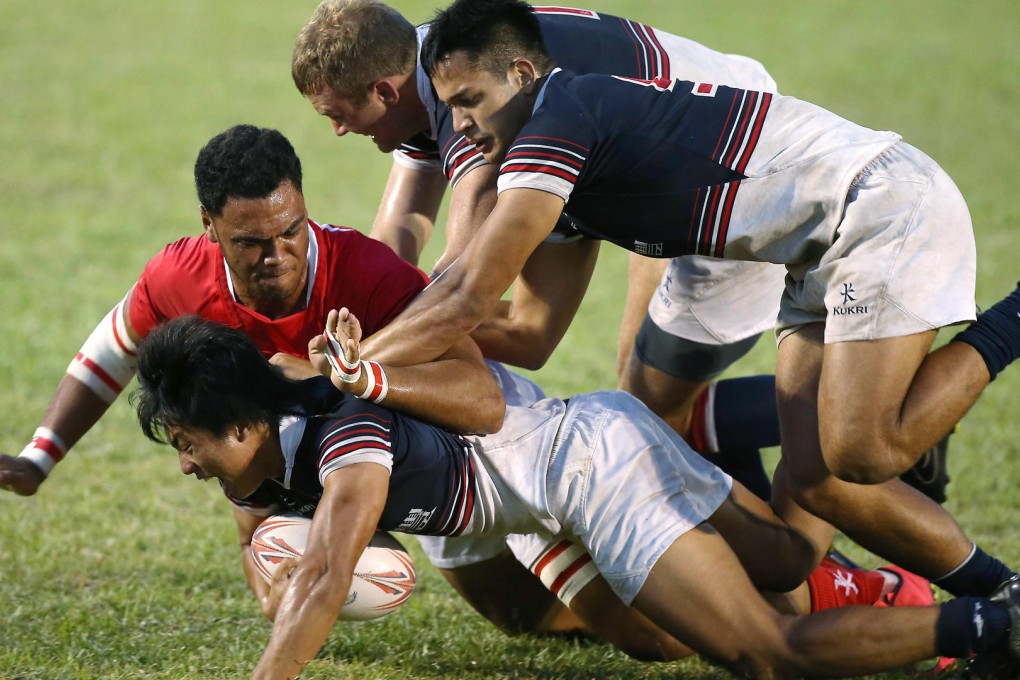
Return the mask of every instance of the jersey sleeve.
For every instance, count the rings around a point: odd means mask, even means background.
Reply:
[[[509,148],[497,181],[497,192],[515,188],[531,188],[554,194],[567,202],[585,167],[597,138],[595,124],[586,108],[568,93],[548,86],[532,118],[524,127]]]
[[[382,409],[372,408],[360,401],[350,400],[349,406],[342,409],[342,414],[326,423],[320,432],[317,465],[320,484],[324,485],[326,477],[333,472],[353,464],[367,462],[381,465],[391,472],[393,468],[393,447],[392,443],[393,421],[391,416]]]
[[[425,134],[418,134],[400,145],[392,154],[393,161],[402,166],[422,172],[432,173],[439,172],[442,168],[440,156],[436,141],[429,139]]]
[[[338,309],[343,305],[357,311],[356,314],[361,322],[364,335],[369,336],[389,323],[429,284],[429,278],[421,270],[402,259],[387,246],[379,241],[358,235],[357,256],[346,257],[344,279],[361,291],[358,295],[346,297],[352,287],[339,286],[331,306]]]
[[[166,318],[157,310],[158,293],[166,283],[162,281],[161,270],[166,256],[164,250],[153,258],[146,266],[132,290],[129,308],[130,323],[139,336],[144,337],[162,321]]]
[[[148,262],[132,291],[129,312],[131,324],[141,337],[145,337],[152,329],[165,320],[192,313],[200,313],[203,307],[215,296],[214,274],[206,249],[210,245],[201,237],[185,237],[167,246]],[[187,281],[189,285],[181,285],[181,281]]]

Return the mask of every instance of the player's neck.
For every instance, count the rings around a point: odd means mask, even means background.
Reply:
[[[275,320],[300,312],[306,308],[307,290],[309,283],[308,274],[306,270],[304,283],[297,290],[285,299],[279,299],[262,296],[255,292],[247,290],[234,279],[231,271],[227,273],[231,277],[237,302],[243,306],[267,318]]]

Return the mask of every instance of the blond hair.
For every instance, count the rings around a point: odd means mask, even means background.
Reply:
[[[324,0],[298,35],[292,59],[292,76],[298,90],[306,97],[327,88],[338,94],[361,100],[367,96],[373,84],[381,78],[410,73],[414,70],[417,59],[417,40],[415,26],[394,9],[376,0]]]

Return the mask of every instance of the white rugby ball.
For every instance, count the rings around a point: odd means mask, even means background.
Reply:
[[[339,616],[341,620],[359,621],[379,618],[398,608],[408,600],[416,582],[416,576],[412,560],[400,543],[386,532],[377,532],[356,563],[348,596]],[[250,543],[256,569],[270,583],[278,565],[288,557],[300,557],[305,551],[311,520],[296,514],[288,513],[269,517],[256,530]]]

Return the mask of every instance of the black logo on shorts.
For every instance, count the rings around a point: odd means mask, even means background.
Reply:
[[[857,300],[854,296],[856,292],[853,287],[853,283],[844,283],[841,294],[843,297],[843,307],[832,307],[832,315],[868,314],[868,307],[862,305],[852,306],[848,306],[849,303]]]

